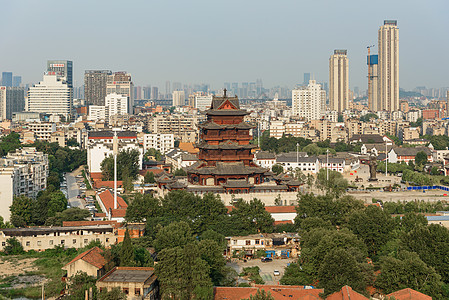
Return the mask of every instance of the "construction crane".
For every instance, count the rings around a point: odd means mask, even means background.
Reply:
[[[371,86],[372,84],[371,65],[370,49],[376,45],[369,45],[371,46],[367,46],[368,52],[368,109],[371,110],[372,108],[372,90]]]

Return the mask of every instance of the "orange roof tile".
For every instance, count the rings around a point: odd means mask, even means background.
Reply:
[[[310,299],[312,300],[316,299],[320,299],[318,295],[324,291],[321,289],[305,289],[304,286],[293,286],[271,285],[257,285],[254,287],[214,287],[214,300],[233,300],[248,299],[252,294],[253,296],[258,292],[256,291],[260,289],[270,293],[275,300],[298,299],[303,300]]]
[[[122,226],[122,223],[120,223],[115,220],[107,220],[103,221],[63,221],[63,227],[80,226],[87,226],[106,225],[110,225],[114,227],[114,228],[118,228]],[[103,215],[106,216],[106,214]]]
[[[394,297],[394,299],[399,300],[430,300],[433,298],[429,296],[412,289],[408,288],[407,288],[392,293],[387,295],[387,297]]]
[[[368,298],[352,290],[353,289],[349,286],[343,286],[341,290],[330,295],[325,299],[327,300],[369,300]]]
[[[117,209],[114,209],[114,197],[110,190],[106,190],[98,194],[100,200],[103,204],[107,211],[111,211],[112,213],[112,217],[116,217],[120,218],[125,216],[127,207],[128,206],[121,196],[117,196]]]
[[[270,213],[296,213],[296,211],[295,206],[265,206],[265,210]]]
[[[180,142],[178,147],[179,147],[180,150],[185,151],[192,154],[195,154],[199,152],[199,149],[194,147],[194,144],[192,143]]]
[[[71,261],[64,266],[66,266],[71,264],[80,259],[81,259],[94,266],[100,269],[104,266],[107,262],[103,256],[102,257],[103,250],[97,247],[94,247],[82,253],[77,256]]]

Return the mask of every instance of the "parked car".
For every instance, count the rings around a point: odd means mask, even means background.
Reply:
[[[261,260],[263,262],[271,262],[272,260],[272,258],[268,257],[262,257]]]
[[[280,276],[280,272],[278,270],[274,270],[273,273],[274,276]]]

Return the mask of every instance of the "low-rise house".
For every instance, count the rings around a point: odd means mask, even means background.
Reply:
[[[297,257],[300,248],[299,245],[299,235],[296,233],[274,233],[270,234],[256,234],[245,236],[228,237],[227,256],[231,256],[234,254],[239,254],[243,251],[245,256],[252,256],[259,250],[267,251],[276,255],[276,256]]]
[[[270,213],[272,217],[275,221],[275,224],[280,222],[287,223],[294,223],[294,220],[297,214],[295,206],[291,205],[288,205],[284,206],[265,206],[265,210]]]
[[[391,149],[388,154],[388,162],[393,163],[404,162],[408,163],[410,161],[415,161],[416,154],[419,152],[424,152],[426,153],[428,162],[433,162],[433,158],[431,150],[427,147],[398,147]]]
[[[254,157],[253,161],[258,165],[264,168],[271,170],[272,167],[275,163],[276,165],[276,155],[267,151],[258,151],[254,156]]]
[[[10,228],[0,229],[0,251],[3,251],[8,239],[12,238],[16,238],[23,247],[25,251],[33,250],[38,251],[43,251],[48,249],[52,249],[56,246],[61,246],[65,248],[83,248],[91,242],[94,241],[98,241],[107,247],[116,243],[117,239],[114,232],[114,228],[110,225],[100,225],[96,226],[84,226],[62,227],[41,227],[19,228]]]
[[[102,210],[106,215],[109,220],[115,220],[119,222],[123,222],[126,214],[127,204],[123,199],[123,198],[117,195],[117,208],[115,208],[114,200],[114,196],[112,192],[108,189],[100,192],[96,194],[96,198],[99,205]]]
[[[387,299],[406,300],[432,300],[432,297],[429,296],[409,288],[407,288],[392,293],[387,295],[386,294]]]
[[[297,169],[306,174],[316,174],[320,170],[320,165],[318,157],[314,156],[308,157],[306,152],[291,152],[289,153],[284,153],[277,156],[276,163],[281,165],[286,173],[288,171],[293,171]]]
[[[75,275],[79,272],[84,272],[88,275],[98,278],[105,274],[105,266],[107,262],[103,256],[104,251],[97,247],[94,247],[82,253],[77,256],[71,261],[61,268],[67,271],[66,277],[69,278]]]
[[[96,285],[100,292],[106,290],[110,290],[114,288],[118,288],[126,295],[128,300],[147,299],[152,300],[159,299],[159,287],[157,278],[154,272],[154,268],[148,267],[115,267],[98,280]]]
[[[344,158],[328,157],[324,156],[320,156],[319,158],[320,162],[320,168],[323,168],[339,172],[339,173],[343,173],[345,170],[346,166],[346,162]]]
[[[356,300],[368,300],[370,299],[354,291],[351,287],[346,285],[341,288],[341,290],[334,293],[330,295],[325,299],[328,300],[349,300],[347,299]]]
[[[276,300],[288,299],[303,300],[322,299],[318,296],[322,293],[324,293],[324,289],[316,289],[306,286],[294,286],[272,285],[257,285],[253,287],[214,287],[214,300],[231,300],[250,299],[251,296],[255,296],[258,290],[262,290],[269,294]]]

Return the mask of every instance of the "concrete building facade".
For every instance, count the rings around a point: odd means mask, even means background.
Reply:
[[[145,134],[144,137],[144,152],[145,152],[150,149],[153,148],[159,151],[163,154],[174,148],[174,135],[172,134],[168,134],[152,133],[150,134]]]
[[[292,90],[292,115],[295,115],[308,121],[313,120],[317,120],[321,119],[324,109],[326,98],[326,93],[322,88],[321,90],[321,85],[316,83],[316,80],[310,80],[307,87],[300,87]]]
[[[84,98],[88,105],[105,106],[106,88],[108,76],[112,74],[112,71],[108,70],[86,70],[84,77]]]
[[[399,110],[399,33],[396,20],[385,20],[384,25],[379,28],[378,33],[378,88],[379,110],[385,110],[391,112]]]
[[[12,87],[0,86],[0,121],[7,120],[11,120],[13,113],[17,113],[23,111],[25,107],[25,92],[24,88],[18,87]]]
[[[336,111],[340,114],[345,110],[349,109],[349,72],[348,65],[347,50],[334,50],[334,54],[330,57],[329,62],[329,102],[331,111]]]
[[[45,114],[64,115],[62,116],[68,117],[72,111],[72,91],[67,82],[55,75],[44,75],[43,80],[29,89],[28,94],[28,100],[27,111],[33,112],[37,112]]]

